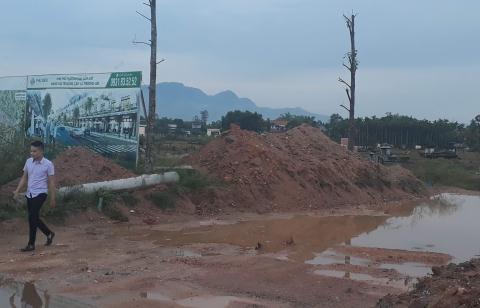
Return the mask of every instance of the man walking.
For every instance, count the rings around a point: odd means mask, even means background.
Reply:
[[[54,167],[53,163],[44,157],[44,144],[40,141],[35,141],[31,143],[30,152],[31,156],[26,162],[23,171],[23,175],[17,188],[14,193],[15,198],[19,195],[21,189],[27,184],[27,191],[25,196],[27,200],[29,227],[29,241],[26,247],[21,249],[22,253],[35,250],[35,244],[37,227],[47,236],[46,247],[52,244],[55,233],[51,231],[39,217],[41,208],[47,198],[48,190],[51,193],[50,204],[53,209],[56,205],[56,195],[54,173]]]

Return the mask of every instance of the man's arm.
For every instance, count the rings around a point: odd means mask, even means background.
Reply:
[[[53,208],[57,207],[56,206],[56,187],[55,176],[53,175],[49,176],[48,177],[48,185],[50,197],[50,206]]]
[[[14,196],[17,197],[19,195],[20,191],[25,185],[27,183],[28,177],[27,173],[28,172],[24,171],[19,183],[15,191],[14,192]]]

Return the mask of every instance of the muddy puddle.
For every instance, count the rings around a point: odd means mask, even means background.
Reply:
[[[95,307],[90,303],[86,303],[85,301],[69,297],[58,295],[53,295],[47,290],[39,287],[33,282],[27,282],[21,283],[6,279],[0,276],[0,307],[5,308],[18,308],[22,307],[41,308],[80,308]]]
[[[218,296],[208,295],[191,297],[180,299],[174,299],[161,293],[149,292],[140,293],[140,297],[167,304],[175,304],[179,307],[211,308],[215,308],[234,307],[235,305],[239,307],[260,307],[262,306],[260,301],[253,300],[251,299],[232,296]]]
[[[420,251],[431,251],[448,254],[453,257],[453,262],[462,262],[480,255],[480,244],[478,237],[480,226],[478,222],[480,215],[480,197],[451,194],[443,194],[436,197],[430,203],[417,206],[409,216],[388,218],[386,222],[371,232],[366,232],[351,239],[351,245],[355,246],[374,247]]]
[[[480,243],[478,242],[480,209],[480,197],[454,194],[442,194],[393,216],[334,216],[330,217],[298,216],[289,218],[245,221],[227,225],[210,225],[176,231],[151,231],[146,234],[130,236],[130,240],[149,240],[159,246],[172,247],[194,247],[199,244],[225,244],[240,247],[239,253],[252,253],[285,261],[306,263],[312,265],[316,274],[346,279],[351,279],[381,284],[410,286],[414,280],[410,279],[424,276],[431,273],[431,266],[444,264],[450,261],[459,262],[467,260],[480,254]],[[221,251],[214,253],[210,250],[209,255],[221,255]],[[349,271],[353,267],[355,271]]]

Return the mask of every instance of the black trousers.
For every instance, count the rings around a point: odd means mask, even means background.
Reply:
[[[43,193],[33,198],[27,198],[28,215],[29,225],[29,240],[28,245],[35,245],[36,236],[37,228],[38,228],[47,236],[51,234],[51,231],[39,217],[41,208],[47,198],[47,194]]]

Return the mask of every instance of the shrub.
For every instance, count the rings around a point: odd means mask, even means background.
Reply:
[[[170,190],[166,190],[168,191],[163,191],[153,192],[149,197],[152,202],[159,208],[163,210],[171,209],[175,208],[176,200],[176,194]]]
[[[97,191],[98,200],[102,200],[102,206],[101,211],[108,217],[114,220],[120,221],[122,222],[126,222],[129,220],[128,217],[123,214],[120,209],[116,206],[115,201],[117,200],[117,196],[115,192],[109,191],[99,191],[98,193]]]
[[[138,200],[132,193],[128,192],[122,192],[119,196],[127,207],[132,208],[136,206],[138,202]]]
[[[14,201],[6,196],[0,196],[1,200],[0,201],[0,221],[8,220],[8,219],[24,217],[26,216],[26,207],[15,203]]]

